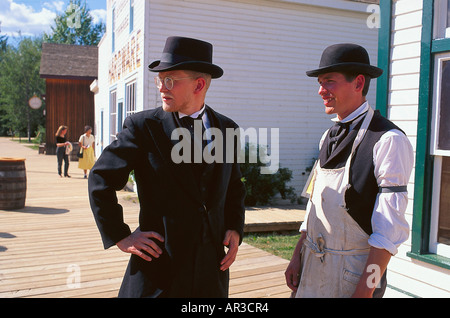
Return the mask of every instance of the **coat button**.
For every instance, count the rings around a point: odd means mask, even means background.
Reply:
[[[198,209],[200,213],[206,213],[207,214],[208,213],[207,209],[205,205],[204,205]]]

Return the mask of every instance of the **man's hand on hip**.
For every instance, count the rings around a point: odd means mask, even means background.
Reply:
[[[117,243],[118,248],[124,252],[134,254],[138,256],[147,261],[152,261],[152,258],[148,255],[150,255],[158,259],[162,252],[161,248],[151,239],[155,239],[161,242],[164,242],[164,238],[156,232],[151,231],[147,232],[143,232],[138,228],[131,234]]]

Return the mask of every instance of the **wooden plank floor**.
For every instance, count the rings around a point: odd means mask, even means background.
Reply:
[[[82,171],[77,168],[77,162],[71,162],[70,169],[71,178],[60,178],[56,173],[56,156],[40,155],[35,151],[11,141],[7,138],[0,138],[0,157],[26,157],[27,185],[27,193],[26,208],[15,211],[0,210],[0,298],[56,297],[73,298],[94,297],[103,298],[116,297],[129,256],[114,247],[104,251],[100,236],[91,213],[87,197],[87,180],[82,179]],[[284,272],[288,261],[275,256],[244,243],[240,248],[237,259],[231,268],[230,298],[289,297],[290,293],[284,282]],[[126,221],[132,229],[137,226],[138,205],[134,202],[133,195],[126,192],[119,192],[119,199],[124,208]],[[271,215],[279,218],[280,211],[271,214],[267,211],[256,216],[251,216],[257,212],[262,212],[256,209],[247,213],[250,224],[266,222],[280,225],[278,220],[269,219]],[[286,219],[293,219],[292,222],[300,222],[303,216],[302,211],[295,209],[283,214]]]

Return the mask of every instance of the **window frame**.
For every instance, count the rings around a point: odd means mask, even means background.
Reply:
[[[136,92],[137,84],[137,80],[133,80],[125,84],[125,105],[126,117],[131,115],[137,112],[136,104],[137,100]],[[133,95],[133,97],[131,101],[130,99],[130,91],[132,91]],[[132,107],[129,106],[134,106]]]
[[[429,252],[440,255],[447,258],[450,258],[450,245],[438,242],[439,215],[440,209],[441,186],[442,164],[443,156],[435,156],[433,163],[434,163],[434,168],[432,200],[431,211],[430,233]]]
[[[109,100],[109,137],[110,143],[116,140],[117,128],[117,117],[118,113],[117,94],[117,89],[112,89],[111,91],[110,89]],[[113,111],[113,106],[115,111],[114,113]]]
[[[436,156],[450,156],[450,149],[447,150],[439,148],[438,143],[439,137],[440,125],[441,95],[442,91],[441,87],[442,83],[442,76],[443,62],[447,62],[450,63],[450,51],[445,52],[434,54],[434,67],[433,78],[434,84],[432,88],[433,93],[432,112],[431,135],[430,150],[430,154]]]
[[[433,38],[436,39],[450,38],[450,23],[449,18],[450,0],[441,0],[434,2],[434,12],[438,14],[434,14],[433,34]]]

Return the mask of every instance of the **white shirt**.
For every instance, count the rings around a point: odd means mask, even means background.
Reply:
[[[83,144],[81,145],[85,147],[90,147],[95,141],[95,137],[91,134],[89,137],[85,134],[84,134],[80,136],[79,141],[79,142]]]
[[[372,217],[372,228],[373,232],[370,236],[368,242],[371,246],[389,251],[393,256],[398,252],[397,248],[408,239],[410,227],[405,218],[405,213],[408,202],[408,196],[406,192],[398,192],[394,193],[381,193],[377,194]],[[408,184],[414,161],[413,149],[409,140],[401,131],[394,129],[383,134],[378,142],[374,145],[373,152],[374,175],[377,181],[378,186],[403,186]],[[366,102],[351,114],[342,120],[342,122],[347,122],[357,117],[365,112],[370,106]],[[300,228],[301,231],[306,231],[306,222],[310,207],[308,202],[306,217]],[[325,139],[327,132],[325,132],[322,137],[319,144],[320,149]],[[336,117],[332,121],[338,121]],[[353,129],[354,123],[349,129]]]
[[[178,114],[180,119],[186,116],[190,116],[192,118],[196,119],[200,113],[204,111],[206,107],[205,103],[202,108],[198,111],[190,115],[184,114],[186,113],[178,112]],[[210,128],[210,123],[207,115],[205,111],[202,117],[202,120],[206,130]]]

